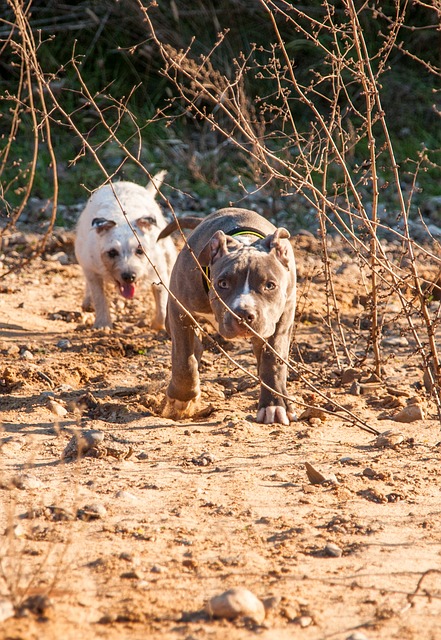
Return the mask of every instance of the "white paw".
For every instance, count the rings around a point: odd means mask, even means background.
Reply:
[[[106,329],[110,331],[111,330],[113,325],[111,321],[99,320],[98,319],[94,322],[93,327],[95,329]]]
[[[255,420],[259,423],[268,424],[272,424],[274,423],[289,426],[290,422],[296,421],[297,417],[295,413],[291,411],[287,411],[285,407],[281,406],[276,406],[272,405],[267,407],[262,407],[258,412]]]

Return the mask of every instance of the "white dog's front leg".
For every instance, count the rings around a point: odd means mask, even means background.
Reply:
[[[89,285],[86,282],[86,287],[84,296],[82,304],[82,310],[86,312],[90,312],[94,310],[93,305],[92,298]]]
[[[152,291],[154,296],[156,309],[154,317],[151,324],[152,329],[159,331],[164,329],[165,327],[166,308],[167,304],[168,293],[164,286],[160,285],[152,284]]]
[[[87,281],[86,296],[85,301],[89,292],[89,294],[94,306],[96,318],[93,326],[96,328],[112,327],[112,323],[108,303],[105,295],[103,279],[98,275],[88,272],[90,273],[85,273]]]

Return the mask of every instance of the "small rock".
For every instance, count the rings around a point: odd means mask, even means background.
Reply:
[[[34,354],[33,356],[32,352],[27,349],[22,349],[20,352],[20,357],[26,360],[30,360],[34,359]]]
[[[324,549],[326,555],[330,557],[341,557],[343,553],[343,551],[339,546],[334,543],[328,542],[330,543],[327,543]]]
[[[318,418],[322,421],[326,421],[327,415],[326,413],[322,408],[310,406],[305,409],[300,416],[298,420],[306,420],[311,421],[311,419]]]
[[[312,617],[303,615],[299,617],[298,617],[296,621],[300,626],[302,628],[306,628],[311,625],[313,621]]]
[[[120,574],[120,578],[125,579],[135,579],[140,580],[141,578],[141,576],[139,572],[133,569],[133,570]]]
[[[80,432],[75,433],[65,448],[62,454],[62,459],[73,459],[78,458],[86,454],[91,449],[95,447],[104,440],[104,432],[97,430],[85,430]]]
[[[64,350],[70,349],[72,346],[72,344],[69,339],[61,339],[57,342],[56,346],[61,349]]]
[[[75,514],[71,511],[63,507],[55,505],[50,505],[44,509],[44,514],[46,518],[55,522],[67,521],[71,521],[75,519]]]
[[[165,566],[155,564],[150,568],[151,573],[158,573],[156,574],[165,573],[167,570]]]
[[[47,257],[48,261],[58,262],[62,265],[66,265],[69,264],[69,258],[67,254],[63,252],[58,252],[56,253],[51,255]]]
[[[259,599],[250,591],[243,587],[238,587],[230,589],[219,595],[211,598],[207,605],[207,612],[214,617],[221,618],[225,618],[230,620],[241,617],[249,618],[259,625],[265,620],[265,608],[263,602]]]
[[[11,601],[5,599],[1,599],[0,602],[0,623],[1,623],[14,616],[15,612],[14,607]]]
[[[82,508],[78,510],[77,515],[78,519],[86,521],[100,519],[104,518],[107,514],[106,508],[102,504],[96,503],[97,504],[86,505]]]
[[[364,633],[357,631],[356,631],[346,638],[346,640],[369,640],[368,635],[367,637]]]
[[[391,418],[395,421],[405,423],[409,423],[420,420],[424,420],[425,416],[422,407],[418,404],[409,404]]]
[[[68,393],[74,390],[74,388],[70,385],[66,383],[64,383],[56,387],[55,391],[58,393]]]
[[[404,347],[409,345],[409,343],[406,337],[404,336],[399,336],[395,337],[383,338],[381,342],[382,346],[399,347]]]
[[[337,479],[334,474],[325,475],[321,473],[318,469],[314,468],[309,462],[305,462],[306,473],[311,484],[322,484],[326,483],[333,484],[339,484]]]
[[[393,448],[401,444],[404,440],[404,435],[399,432],[395,431],[391,429],[381,433],[378,435],[374,442],[374,446],[378,448]]]
[[[289,603],[283,607],[281,611],[282,615],[290,622],[294,622],[298,617],[298,607],[290,603]]]
[[[354,380],[349,390],[349,393],[352,395],[360,395],[361,393],[361,385],[357,382],[359,381]]]
[[[134,557],[132,553],[128,552],[121,552],[119,556],[119,558],[128,562],[132,562],[134,561]]]
[[[195,465],[200,466],[207,466],[215,462],[215,456],[207,452],[202,452],[198,457],[192,458],[191,462]]]
[[[5,533],[5,535],[11,535],[11,533],[14,538],[24,538],[26,535],[26,531],[24,527],[20,524],[16,524],[6,528]]]
[[[46,405],[51,412],[58,417],[62,417],[66,416],[68,412],[66,408],[61,405],[61,404],[50,398],[46,401]]]
[[[361,373],[359,369],[353,368],[347,368],[342,372],[341,377],[341,384],[343,385],[350,384],[357,380],[360,377]]]
[[[133,503],[137,503],[138,501],[138,497],[130,492],[123,490],[121,490],[116,493],[116,498],[122,499]]]

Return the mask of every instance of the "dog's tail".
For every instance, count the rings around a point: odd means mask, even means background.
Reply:
[[[203,218],[198,217],[194,216],[190,216],[185,218],[175,219],[171,222],[162,230],[158,236],[157,241],[158,241],[168,236],[176,230],[179,229],[194,229],[202,222]]]

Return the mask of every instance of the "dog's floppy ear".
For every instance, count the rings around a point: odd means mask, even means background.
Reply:
[[[167,173],[167,170],[162,170],[153,176],[149,183],[147,184],[146,189],[149,194],[153,197],[156,197],[157,193],[160,188]]]
[[[211,238],[199,255],[198,260],[201,266],[207,266],[214,263],[218,259],[227,253],[228,253],[227,244],[227,237],[223,231],[218,230]]]
[[[91,226],[96,229],[98,233],[102,233],[107,231],[116,226],[116,222],[112,220],[109,220],[105,218],[94,218],[92,221]]]
[[[148,231],[151,227],[156,225],[156,218],[153,216],[144,216],[142,217],[137,219],[135,223],[138,228],[143,232],[144,232]]]
[[[287,229],[281,227],[276,229],[274,233],[267,236],[262,242],[264,246],[268,251],[270,253],[275,252],[276,256],[283,266],[289,270],[289,252],[291,249],[289,243],[285,242],[291,235]]]

